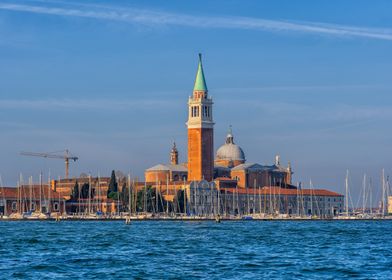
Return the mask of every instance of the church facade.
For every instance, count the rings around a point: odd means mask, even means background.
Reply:
[[[178,151],[175,142],[170,153],[170,163],[166,164],[159,164],[145,170],[145,181],[151,185],[162,184],[168,184],[174,182],[183,182],[202,181],[215,182],[217,186],[237,187],[242,188],[273,186],[280,186],[286,188],[295,188],[292,185],[292,171],[290,163],[286,168],[281,165],[279,157],[275,158],[275,163],[271,165],[264,165],[256,163],[247,163],[245,154],[242,148],[234,142],[234,138],[231,126],[224,143],[219,148],[214,157],[214,137],[213,100],[209,95],[202,62],[201,54],[199,54],[199,58],[196,76],[192,96],[189,97],[188,104],[188,119],[186,123],[188,134],[188,140],[187,163],[178,163]]]

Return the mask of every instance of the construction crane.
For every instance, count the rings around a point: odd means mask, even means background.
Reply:
[[[75,162],[78,160],[78,157],[71,155],[68,149],[62,151],[46,153],[26,152],[21,152],[20,154],[24,156],[31,156],[48,158],[55,159],[61,159],[65,160],[65,178],[68,179],[69,175],[69,161],[72,160]],[[64,155],[56,154],[56,153],[64,152]]]

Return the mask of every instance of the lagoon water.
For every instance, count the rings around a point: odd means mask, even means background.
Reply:
[[[250,221],[234,222],[224,221],[220,224],[208,222],[143,221],[126,225],[122,222],[32,222],[0,222],[0,278],[39,279],[176,279],[259,279],[263,278],[278,279],[346,279],[350,277],[361,279],[392,279],[392,222],[386,221],[278,221],[264,222]]]

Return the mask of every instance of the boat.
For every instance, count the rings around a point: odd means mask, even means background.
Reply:
[[[253,217],[251,216],[244,216],[240,219],[245,220],[253,220]]]

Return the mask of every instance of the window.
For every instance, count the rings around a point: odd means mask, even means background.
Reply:
[[[35,202],[32,202],[31,205],[31,210],[34,211],[35,211],[36,207],[36,206]]]
[[[54,207],[54,211],[59,211],[59,203],[58,202],[54,202],[53,207]]]
[[[13,211],[16,211],[17,209],[17,202],[12,202],[12,206],[11,207]]]

